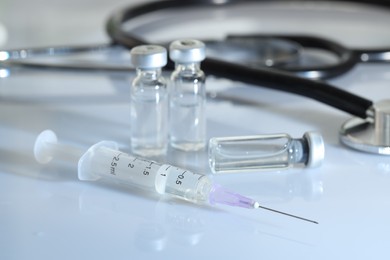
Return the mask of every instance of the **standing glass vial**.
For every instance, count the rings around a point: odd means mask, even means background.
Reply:
[[[204,148],[206,143],[206,131],[205,102],[206,98],[205,93],[205,74],[200,68],[200,62],[205,59],[205,44],[199,41],[187,39],[189,40],[180,40],[172,42],[170,46],[170,59],[175,62],[175,69],[171,75],[170,96],[170,109],[169,113],[170,119],[170,143],[172,147],[186,151],[196,151]]]
[[[167,64],[167,52],[164,47],[153,45],[142,45],[134,48],[130,51],[132,64],[136,69],[136,78],[132,81],[131,92],[131,147],[132,153],[146,157],[162,155],[166,153],[168,136],[167,128],[168,120],[168,97],[166,81],[161,74],[161,68]]]

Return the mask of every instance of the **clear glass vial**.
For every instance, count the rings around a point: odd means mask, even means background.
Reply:
[[[209,162],[211,170],[216,173],[263,170],[274,170],[288,168],[294,166],[316,167],[322,164],[324,156],[324,143],[321,135],[316,132],[306,132],[302,138],[294,139],[287,134],[256,135],[252,136],[227,137],[219,138],[211,138],[209,142]]]
[[[171,83],[169,92],[170,100],[170,108],[169,112],[170,120],[170,125],[169,130],[171,146],[177,149],[188,151],[196,151],[204,148],[206,144],[206,129],[205,106],[206,95],[205,92],[205,74],[200,68],[200,62],[205,59],[205,45],[201,41],[188,39],[175,41],[170,44],[170,50],[169,55],[171,60],[175,62],[175,69],[171,75]]]
[[[166,80],[162,77],[161,68],[167,64],[167,52],[164,47],[153,45],[143,45],[135,47],[131,51],[131,61],[136,70],[136,76],[132,82],[131,91],[131,146],[132,153],[147,157],[154,156],[159,156],[165,154],[167,149],[168,133],[168,97]]]

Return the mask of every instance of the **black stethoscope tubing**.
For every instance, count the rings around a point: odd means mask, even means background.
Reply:
[[[303,78],[288,72],[269,68],[251,68],[246,66],[209,58],[206,58],[202,63],[202,68],[207,74],[230,79],[234,81],[238,81],[257,86],[275,89],[284,91],[308,97],[344,111],[364,119],[372,116],[370,113],[373,103],[372,101],[341,89],[331,85],[323,81]],[[123,30],[123,24],[137,17],[156,11],[166,9],[185,8],[199,6],[204,6],[217,7],[223,5],[232,5],[239,4],[243,2],[255,2],[252,0],[238,1],[234,0],[229,0],[222,3],[219,1],[191,1],[173,0],[171,1],[164,1],[152,2],[126,8],[112,15],[107,22],[106,29],[114,44],[118,44],[127,48],[131,48],[135,46],[149,43],[128,31]],[[276,35],[276,37],[294,40],[305,46],[318,47],[331,51],[339,57],[340,61],[338,64],[326,67],[310,68],[290,69],[290,72],[303,75],[305,73],[317,73],[320,78],[328,78],[340,75],[352,69],[358,62],[383,61],[382,53],[390,52],[390,50],[350,50],[336,43],[315,37],[299,36],[286,36]],[[381,1],[354,1],[357,2],[381,5],[387,5]],[[168,67],[172,68],[173,64],[169,62]]]

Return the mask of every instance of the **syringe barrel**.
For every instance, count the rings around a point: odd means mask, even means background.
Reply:
[[[80,180],[86,180],[93,181],[103,179],[120,184],[134,186],[155,191],[159,193],[164,193],[164,184],[166,177],[158,173],[161,166],[162,165],[152,161],[147,161],[143,159],[129,155],[118,150],[117,144],[115,142],[103,141],[92,146],[80,159],[78,165],[78,176]]]
[[[211,188],[211,181],[207,176],[195,173],[169,165],[163,165],[156,162],[130,155],[119,151],[116,143],[112,142],[103,141],[91,147],[81,158],[78,165],[78,175],[80,180],[86,180],[93,181],[103,179],[123,185],[133,186],[154,191],[161,194],[167,193],[183,199],[197,203],[207,202]]]
[[[165,172],[167,176],[167,179],[165,185],[165,192],[185,200],[197,203],[209,203],[209,197],[212,187],[212,182],[208,176],[196,173],[173,166],[169,165],[162,165],[160,173]]]

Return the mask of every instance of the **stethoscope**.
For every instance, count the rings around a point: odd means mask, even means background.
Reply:
[[[225,44],[213,41],[208,42],[208,46],[213,46],[217,49],[226,46],[234,49],[238,44],[247,42],[268,44],[278,51],[277,46],[281,44],[290,46],[289,56],[293,57],[299,54],[300,48],[317,48],[333,53],[339,61],[335,64],[327,64],[304,66],[292,66],[283,61],[273,60],[270,65],[269,60],[265,59],[265,66],[252,66],[221,59],[208,57],[202,63],[202,68],[206,74],[242,82],[252,85],[280,90],[308,97],[344,111],[355,116],[343,124],[340,131],[340,139],[342,143],[354,149],[375,154],[390,155],[390,100],[381,101],[374,104],[369,100],[333,86],[321,80],[338,76],[350,71],[356,64],[364,62],[390,62],[390,49],[362,50],[352,50],[332,41],[320,38],[303,35],[242,35],[240,36],[230,36],[225,39]],[[0,66],[20,66],[44,68],[117,71],[128,71],[129,67],[124,66],[86,65],[73,64],[69,65],[50,65],[26,61],[27,58],[39,55],[52,55],[102,51],[119,45],[127,48],[150,43],[128,30],[123,26],[134,19],[156,11],[196,7],[219,8],[223,6],[231,6],[249,2],[255,2],[255,0],[209,0],[205,1],[193,0],[187,1],[174,0],[170,1],[160,1],[147,3],[122,9],[111,16],[106,25],[107,32],[112,40],[111,44],[94,46],[45,48],[0,51]],[[379,5],[387,5],[380,1],[366,1],[362,0],[357,2]],[[167,68],[173,68],[173,64],[169,63]]]

